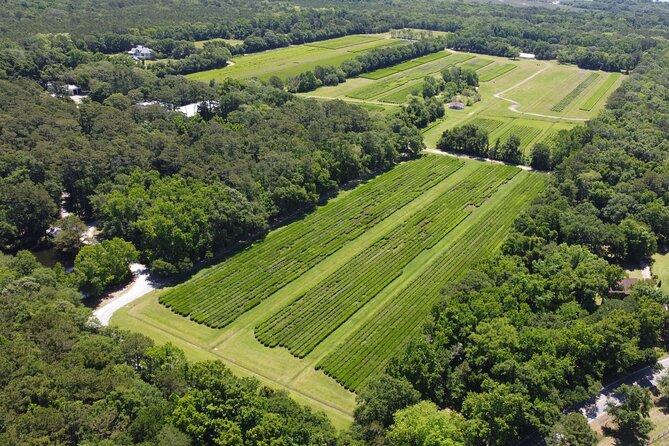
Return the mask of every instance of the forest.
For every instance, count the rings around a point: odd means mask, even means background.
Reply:
[[[0,444],[168,445],[367,444],[515,445],[527,437],[552,438],[583,428],[584,419],[568,423],[563,413],[617,377],[655,361],[667,342],[667,295],[644,282],[623,298],[608,295],[624,275],[621,265],[647,260],[669,243],[669,56],[666,43],[669,15],[665,6],[648,2],[571,2],[568,8],[553,9],[444,1],[314,0],[257,3],[236,0],[34,1],[4,0],[0,9],[0,247],[5,254],[0,256]],[[551,171],[549,186],[517,221],[499,256],[479,265],[467,278],[446,289],[421,332],[391,364],[384,375],[359,390],[352,429],[338,433],[325,415],[296,404],[287,394],[235,375],[220,362],[192,362],[174,344],[156,346],[147,336],[97,325],[83,302],[129,280],[129,264],[139,260],[160,276],[189,274],[205,263],[263,238],[271,228],[304,215],[337,192],[390,169],[403,160],[419,157],[424,144],[420,130],[445,113],[438,91],[461,92],[479,84],[475,74],[450,70],[393,114],[385,116],[345,102],[304,99],[292,94],[444,48],[511,57],[522,51],[584,68],[631,73],[597,118],[536,147],[528,159],[533,167]],[[447,35],[370,52],[338,67],[322,67],[287,83],[229,80],[207,84],[187,80],[182,74],[224,66],[236,55],[352,34],[383,32],[406,28],[442,31]],[[439,147],[517,163],[523,160],[516,138],[490,145],[481,129],[464,126],[444,134]],[[71,275],[61,265],[45,268],[27,250],[55,244],[62,262],[75,265]],[[162,61],[145,65],[122,54],[139,43],[155,48]],[[79,105],[48,87],[76,83],[89,97]],[[102,243],[84,244],[85,221],[98,220]],[[54,239],[44,236],[61,215],[61,206],[70,213]],[[200,114],[189,118],[174,108],[198,102]],[[242,43],[212,42],[194,44],[211,39],[235,39]]]

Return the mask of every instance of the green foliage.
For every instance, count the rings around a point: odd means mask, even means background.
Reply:
[[[145,172],[135,171],[130,176],[117,178],[117,182],[109,193],[98,196],[96,202],[97,212],[104,220],[103,230],[106,235],[122,237],[133,241],[149,262],[161,270],[186,271],[201,259],[210,258],[213,254],[245,237],[263,232],[266,228],[266,216],[263,209],[255,206],[234,189],[217,184],[211,185],[174,176],[161,179],[157,172]]]
[[[83,247],[75,257],[75,281],[83,293],[96,297],[100,296],[107,287],[122,284],[131,278],[130,264],[138,260],[138,252],[132,244],[119,238],[114,238],[110,240],[105,240],[100,243]]]
[[[60,257],[70,260],[74,258],[84,245],[85,235],[86,237],[87,227],[80,218],[75,215],[70,215],[59,220],[58,225],[59,230],[56,234],[53,241],[55,249]]]
[[[460,415],[451,411],[440,410],[435,404],[427,401],[423,401],[417,404],[398,411],[394,415],[395,422],[388,430],[386,438],[390,445],[404,446],[408,445],[417,446],[465,446],[465,419]]]
[[[400,410],[417,403],[420,395],[406,380],[396,379],[386,375],[381,376],[369,382],[364,388],[360,390],[356,398],[357,405],[354,414],[355,425],[360,431],[362,438],[369,441],[384,434],[385,430],[393,424],[393,414]]]
[[[145,336],[90,324],[91,312],[80,304],[79,294],[59,272],[41,267],[33,256],[24,251],[18,257],[0,256],[0,291],[3,297],[0,304],[0,444],[30,444],[95,445],[136,444],[162,446],[184,446],[199,444],[305,444],[335,445],[336,433],[324,414],[316,414],[296,404],[287,394],[263,387],[256,380],[235,377],[221,362],[188,363],[183,352],[171,344],[156,346]]]
[[[558,422],[552,428],[546,438],[546,442],[548,446],[596,446],[598,443],[598,436],[590,427],[586,418],[580,412],[573,412],[562,416]]]
[[[649,390],[638,386],[630,385],[622,385],[616,390],[621,400],[621,404],[609,403],[606,410],[616,425],[616,438],[619,444],[623,444],[633,446],[639,446],[647,444],[652,425],[649,419],[649,412],[652,405],[651,396]]]

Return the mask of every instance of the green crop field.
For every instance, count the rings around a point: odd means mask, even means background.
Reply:
[[[309,43],[306,45],[329,49],[339,49],[368,43],[384,39],[384,35],[352,35],[343,37]]]
[[[590,97],[580,106],[581,110],[590,111],[616,82],[621,75],[621,73],[611,73],[606,79]]]
[[[478,73],[480,82],[487,82],[497,78],[503,75],[516,68],[516,65],[507,63],[505,64],[499,64],[489,65],[481,69]]]
[[[331,200],[304,219],[272,232],[265,238],[219,264],[203,270],[184,283],[147,295],[115,314],[112,323],[124,328],[139,328],[158,343],[171,342],[185,349],[193,359],[219,358],[226,362],[234,371],[257,378],[270,385],[287,389],[299,401],[326,412],[339,427],[350,423],[355,395],[349,391],[383,369],[384,365],[420,327],[435,297],[415,303],[416,294],[407,294],[409,289],[421,292],[424,277],[431,276],[434,283],[448,283],[471,268],[475,256],[479,261],[494,252],[508,232],[509,224],[498,208],[515,215],[528,205],[538,190],[539,176],[513,167],[458,159],[431,155],[407,162]],[[374,334],[365,345],[374,353],[370,363],[352,379],[340,377],[345,363],[333,361],[340,353],[358,365],[366,352],[356,353],[361,333],[368,326]],[[473,249],[475,238],[468,235],[473,232],[479,234],[486,249]],[[440,266],[444,257],[459,261],[447,268]],[[401,327],[394,321],[405,311]],[[188,318],[167,309],[167,304]],[[388,323],[382,334],[378,328]]]
[[[358,188],[347,202],[325,207],[283,230],[273,237],[216,266],[203,271],[187,282],[161,295],[161,302],[176,312],[211,327],[223,327],[240,315],[295,279],[324,258],[331,254],[400,207],[412,200],[434,185],[448,173],[445,160],[437,162],[413,164],[410,178],[404,176],[405,164],[385,176],[381,187],[376,183]]]
[[[498,119],[490,118],[477,117],[465,123],[468,124],[473,125],[489,133],[489,134],[493,132],[498,128],[504,124],[504,122]]]
[[[500,131],[491,135],[491,143],[498,139],[503,143],[512,135],[519,137],[520,141],[520,149],[523,150],[527,149],[532,141],[536,139],[541,133],[542,129],[533,126],[523,125],[515,122]]]
[[[342,344],[323,359],[317,366],[349,389],[359,389],[369,378],[382,373],[390,360],[402,351],[406,344],[421,328],[415,321],[425,319],[447,285],[460,279],[476,264],[493,253],[500,245],[516,217],[519,210],[525,207],[543,188],[543,178],[538,174],[522,174],[506,185],[505,190],[493,200],[484,201],[477,210],[477,214],[463,225],[459,225],[453,237],[446,237],[444,245],[440,252],[423,271],[401,288],[386,305],[381,308]],[[514,173],[499,167],[495,172],[488,172],[501,180]]]

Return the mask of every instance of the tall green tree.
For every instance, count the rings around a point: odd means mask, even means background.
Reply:
[[[649,412],[652,406],[651,396],[649,390],[638,386],[630,385],[623,385],[616,389],[621,401],[619,405],[614,402],[609,402],[606,410],[616,425],[616,437],[619,445],[641,446],[647,443],[652,426],[649,416]]]

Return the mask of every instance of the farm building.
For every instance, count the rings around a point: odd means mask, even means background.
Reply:
[[[519,53],[519,59],[535,60],[536,58],[535,54],[531,53],[528,53],[523,52]]]
[[[456,102],[451,102],[447,104],[447,106],[449,109],[458,110],[464,110],[465,106],[466,105],[462,102],[460,102],[454,101]]]
[[[147,47],[141,46],[143,45],[139,45],[131,49],[128,53],[132,58],[140,60],[147,60],[153,58],[153,50]]]

